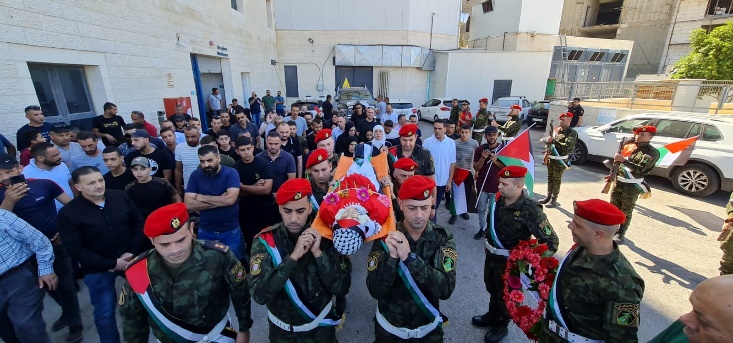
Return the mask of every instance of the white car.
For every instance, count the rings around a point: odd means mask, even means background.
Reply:
[[[452,102],[453,98],[434,98],[429,100],[418,108],[417,112],[418,120],[424,120],[433,122],[440,119],[449,119],[450,114],[452,106]],[[459,100],[460,105],[465,100]]]
[[[650,174],[664,177],[670,180],[674,188],[682,194],[697,197],[707,196],[719,190],[733,191],[733,118],[702,114],[696,115],[669,113],[649,113],[629,116],[600,126],[574,128],[578,133],[578,141],[574,150],[568,157],[573,164],[581,164],[588,160],[602,161],[613,157],[618,150],[621,139],[633,136],[632,129],[642,125],[654,125],[658,130],[651,143],[655,148],[690,137],[700,136],[688,161],[684,166],[655,167]]]
[[[413,114],[417,114],[417,109],[414,108],[413,103],[408,100],[402,99],[398,99],[394,100],[390,99],[390,104],[393,110],[393,114],[397,115],[404,114],[409,120],[409,116]]]
[[[522,123],[526,120],[528,116],[529,110],[531,106],[530,102],[523,96],[517,97],[506,97],[498,98],[492,105],[488,107],[488,111],[494,115],[496,119],[496,121],[502,124],[509,120],[509,113],[512,105],[518,105],[522,107],[522,111],[520,112],[520,116]]]

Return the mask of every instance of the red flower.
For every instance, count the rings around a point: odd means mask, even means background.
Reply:
[[[524,300],[524,296],[523,292],[518,290],[515,290],[510,292],[509,296],[511,300],[518,303],[522,303]]]
[[[556,258],[552,257],[551,256],[548,260],[548,269],[554,270],[554,269],[558,268],[559,264],[559,262]]]
[[[519,277],[514,276],[507,278],[507,283],[511,289],[520,289],[522,286],[521,282]]]
[[[540,284],[538,287],[539,294],[542,299],[546,299],[548,298],[551,287],[545,284]]]
[[[548,250],[549,250],[548,246],[545,244],[540,244],[533,248],[533,251],[538,254],[541,255]]]
[[[532,246],[534,246],[538,244],[538,243],[537,239],[531,239],[528,244]]]

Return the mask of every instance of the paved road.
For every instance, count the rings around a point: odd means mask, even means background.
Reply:
[[[729,195],[720,192],[703,199],[690,198],[676,193],[666,179],[649,178],[653,191],[653,198],[639,201],[627,238],[628,244],[620,248],[646,283],[646,289],[642,309],[640,340],[647,341],[681,315],[690,310],[688,297],[696,285],[707,278],[717,275],[718,262],[721,254],[716,241],[724,215],[724,207]],[[457,285],[452,297],[441,304],[441,309],[450,319],[450,325],[445,329],[447,342],[481,342],[485,331],[470,325],[471,316],[484,313],[488,305],[488,297],[483,285],[483,264],[484,254],[481,242],[471,238],[478,228],[477,215],[472,215],[469,221],[460,220],[451,229],[455,236],[459,256]],[[590,163],[582,166],[573,166],[565,175],[558,208],[545,211],[560,237],[560,252],[566,252],[573,243],[567,224],[572,214],[572,201],[608,197],[600,192],[605,171],[601,164]],[[366,246],[353,257],[354,271],[347,309],[347,318],[338,336],[340,342],[366,342],[373,338],[373,319],[376,303],[368,294],[365,284],[366,271],[365,262],[370,246]],[[255,325],[252,331],[252,342],[267,342],[266,310],[261,306],[256,304],[253,308]],[[97,342],[87,291],[84,286],[80,294],[86,329],[85,342]],[[537,161],[535,199],[543,196],[546,190],[546,170],[541,164],[541,146],[537,144],[534,151]],[[49,324],[59,316],[58,306],[47,298],[45,316]],[[511,324],[510,335],[503,342],[528,342],[519,329]],[[444,207],[439,212],[439,224],[447,225],[448,214]],[[431,136],[432,129],[429,123],[420,124],[424,136]],[[532,139],[539,139],[542,133],[541,129],[531,129]],[[63,342],[63,333],[54,335],[54,342]]]

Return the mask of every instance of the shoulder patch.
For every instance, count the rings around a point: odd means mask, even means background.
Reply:
[[[378,265],[378,261],[381,254],[381,251],[371,251],[369,255],[367,261],[367,270],[370,272],[376,270],[376,269]]]
[[[451,248],[450,248],[445,247],[441,248],[443,255],[443,262],[442,260],[443,267],[446,272],[449,272],[453,270],[457,261],[458,256],[456,251],[455,250]]]
[[[250,274],[254,276],[259,275],[261,272],[261,266],[262,260],[267,256],[264,254],[256,254],[251,258],[250,267]]]
[[[242,265],[241,262],[237,261],[237,263],[232,267],[230,271],[230,275],[233,277],[235,282],[240,283],[245,280],[246,274]]]
[[[639,321],[640,305],[632,303],[614,303],[614,310],[612,318],[613,324],[621,326],[630,327],[639,327]]]
[[[217,250],[223,252],[221,253],[226,253],[229,251],[229,247],[227,245],[214,241],[203,241],[203,246],[206,248]]]

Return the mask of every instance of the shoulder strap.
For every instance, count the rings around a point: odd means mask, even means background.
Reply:
[[[490,219],[488,231],[490,233],[489,237],[491,245],[497,248],[501,249],[505,249],[499,238],[495,228],[495,218],[496,204],[500,201],[501,195],[497,192],[495,198],[489,198],[489,205],[488,203],[489,211],[489,221]]]
[[[203,244],[202,245],[206,248],[210,249],[217,250],[223,253],[227,253],[229,251],[229,247],[226,245],[215,241],[203,240]]]

